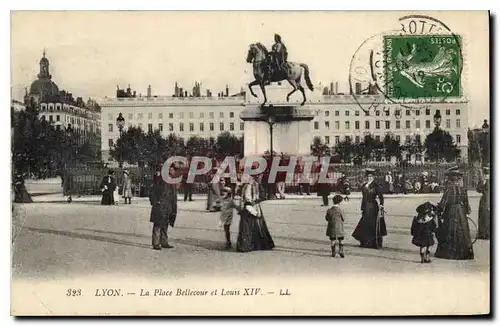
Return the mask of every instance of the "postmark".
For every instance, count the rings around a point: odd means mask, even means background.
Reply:
[[[357,103],[365,112],[376,108],[383,104],[399,104],[402,108],[411,109],[418,109],[430,103],[442,103],[452,98],[460,99],[462,95],[461,82],[463,65],[462,38],[458,35],[454,34],[448,26],[435,18],[421,15],[411,15],[402,17],[398,20],[399,28],[392,30],[382,31],[366,39],[359,47],[352,58],[350,67],[349,80],[352,95]],[[362,85],[360,93],[358,84]]]

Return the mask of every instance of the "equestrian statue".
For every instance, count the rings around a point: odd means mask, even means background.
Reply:
[[[304,70],[304,78],[307,86],[312,92],[314,88],[309,75],[309,69],[306,64],[289,62],[287,60],[288,53],[286,48],[278,34],[274,34],[275,43],[272,47],[272,51],[270,54],[265,46],[258,42],[250,45],[247,56],[247,62],[253,64],[253,72],[255,80],[249,84],[250,93],[255,97],[258,96],[252,91],[252,86],[259,85],[262,91],[264,98],[263,106],[267,101],[265,86],[273,82],[278,82],[283,80],[287,80],[293,88],[291,92],[287,94],[287,102],[295,91],[300,90],[303,96],[302,106],[306,101],[306,97],[304,88],[300,83],[302,76],[302,67]]]

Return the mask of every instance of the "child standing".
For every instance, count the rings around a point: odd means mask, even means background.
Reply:
[[[430,247],[434,245],[434,238],[433,234],[435,233],[437,227],[436,222],[436,213],[437,207],[429,202],[426,202],[416,208],[417,214],[414,218],[411,227],[411,235],[413,236],[412,243],[420,248],[421,263],[431,263],[429,246]]]
[[[339,254],[341,258],[344,258],[344,254],[342,241],[344,240],[344,218],[343,213],[339,206],[343,199],[341,195],[335,195],[333,198],[333,206],[327,210],[325,219],[328,222],[326,234],[329,237],[331,241],[332,257],[335,257],[336,253],[336,241],[338,241],[339,247]]]
[[[235,204],[233,200],[233,194],[232,190],[228,185],[227,187],[224,179],[221,179],[220,183],[221,189],[221,209],[220,222],[224,229],[226,240],[226,249],[230,249],[232,246],[230,235],[230,227],[232,223],[233,217],[233,208],[235,208]]]

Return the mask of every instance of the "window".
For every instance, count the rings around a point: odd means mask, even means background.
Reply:
[[[461,135],[456,135],[456,143],[459,144],[461,143]]]
[[[113,132],[113,124],[109,123],[111,124],[108,124],[108,132]],[[52,121],[52,116],[51,117],[50,115],[49,120]]]
[[[456,109],[456,115],[460,115],[460,109]]]
[[[335,110],[335,116],[339,116],[339,111],[337,110]]]
[[[189,123],[189,131],[192,131],[190,132],[194,131],[194,123]]]
[[[446,128],[451,128],[451,120],[450,119],[446,119]]]
[[[163,119],[163,113],[159,113],[158,115],[158,119]]]
[[[328,144],[330,143],[330,137],[329,136],[325,136],[325,143]]]
[[[111,148],[112,148],[114,143],[113,141],[114,140],[110,138],[109,140],[108,138],[108,147]]]
[[[385,121],[385,129],[390,129],[390,121]]]
[[[152,118],[152,113],[150,113],[152,112],[148,113],[148,119],[151,120]]]
[[[230,112],[229,116],[230,114],[230,118],[234,118],[234,112]]]
[[[316,120],[314,123],[314,129],[317,130],[319,129],[319,124]]]
[[[411,114],[410,110],[407,109],[406,112],[406,116],[410,116]]]
[[[376,135],[378,136],[375,136],[375,140],[378,141],[380,141],[380,135]]]
[[[232,122],[230,122],[230,128],[229,126],[230,131],[234,131],[234,123]]]
[[[209,126],[210,131],[214,131],[214,124],[215,123],[211,122],[210,121]]]
[[[446,115],[450,115],[450,109],[446,109]]]
[[[184,117],[184,112],[179,112],[179,119],[183,119]]]
[[[329,121],[325,121],[325,127],[326,129],[330,129],[330,126]]]
[[[376,116],[380,116],[380,111],[377,110],[375,113],[376,113]]]
[[[143,118],[143,113],[138,113],[138,118],[139,120]]]
[[[355,116],[359,116],[360,114],[359,110],[356,110],[355,112]]]
[[[214,118],[214,112],[209,112],[209,118]]]
[[[202,131],[203,133],[204,129],[204,123],[202,123],[204,122],[200,123],[199,127],[200,131]]]
[[[425,123],[425,128],[429,129],[430,127],[431,129],[431,125],[430,120],[426,120]]]
[[[169,123],[169,131],[174,131],[174,128],[173,123]]]
[[[173,113],[169,113],[169,118],[172,119],[173,119]]]
[[[406,120],[405,127],[406,129],[410,129],[411,127],[411,121],[410,120]]]
[[[349,110],[346,110],[345,112],[345,116],[349,116],[350,113]]]
[[[199,115],[199,117],[203,119],[204,117],[204,112],[200,112]]]
[[[153,132],[153,126],[150,122],[148,125],[148,132],[151,133]]]
[[[420,116],[420,110],[415,110],[415,114],[416,116]]]
[[[420,127],[420,120],[416,120],[415,122],[415,126],[418,130]]]
[[[184,131],[184,125],[185,124],[181,123],[179,125],[179,131],[182,132]]]
[[[224,131],[224,123],[222,122],[221,121],[219,126],[220,128],[219,127],[220,131]]]
[[[411,143],[411,137],[408,135],[407,134],[405,141],[406,145],[407,144]]]
[[[345,128],[346,130],[350,129],[350,121],[345,121]]]
[[[128,119],[131,120],[133,120],[133,113],[129,113],[128,115]]]
[[[426,109],[425,111],[426,115],[430,115],[430,109]]]
[[[355,129],[359,130],[360,128],[360,122],[359,121],[355,121]]]
[[[56,121],[60,121],[60,115],[56,115]],[[457,121],[459,121],[458,119]]]
[[[220,118],[224,118],[224,112],[220,112],[219,115]]]
[[[108,113],[108,120],[113,120],[113,116],[112,113]]]
[[[378,119],[376,122],[376,129],[380,129],[380,122]]]
[[[398,143],[400,143],[400,135],[396,135],[395,138]]]
[[[400,129],[401,128],[400,121],[401,120],[396,120],[396,129]]]
[[[339,144],[340,142],[340,136],[335,136],[335,145]]]
[[[325,112],[325,116],[328,117],[329,117],[329,112],[327,109]]]
[[[365,116],[369,116],[370,115],[369,111],[365,111]]]
[[[194,118],[194,112],[189,112],[189,118],[192,119]]]
[[[160,132],[163,132],[163,124],[161,123],[159,123],[158,128]]]
[[[360,136],[355,136],[355,143],[360,143]]]
[[[365,129],[370,129],[370,121],[365,121]]]
[[[395,111],[395,116],[398,116],[399,115],[400,117],[401,113],[401,111],[402,110],[398,109],[396,110]]]
[[[244,130],[244,122],[240,122],[240,130]]]
[[[460,128],[461,122],[460,124],[460,119],[456,119],[456,127],[459,128]]]
[[[335,121],[335,129],[338,130],[340,129],[340,122],[339,121]]]
[[[388,110],[385,110],[385,114],[386,116],[390,116],[390,109],[386,109]]]

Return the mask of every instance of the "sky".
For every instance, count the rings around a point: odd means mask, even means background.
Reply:
[[[274,33],[279,33],[288,49],[289,61],[306,63],[309,67],[314,85],[339,81],[339,92],[348,92],[349,65],[355,52],[365,40],[375,34],[399,28],[398,18],[409,13],[395,12],[237,12],[210,12],[120,11],[40,12],[11,12],[11,93],[13,98],[21,100],[27,87],[35,80],[39,70],[39,61],[45,48],[49,60],[52,79],[58,86],[84,98],[114,97],[117,85],[124,89],[130,84],[131,88],[144,95],[149,84],[154,95],[172,95],[175,82],[189,91],[197,80],[202,83],[202,94],[208,87],[214,95],[229,85],[230,93],[235,93],[252,80],[252,66],[245,61],[249,44],[260,41],[270,49]],[[461,35],[464,40],[463,51],[465,62],[462,84],[469,102],[469,126],[481,125],[483,119],[489,119],[489,65],[487,57],[489,43],[487,14],[483,12],[435,12],[430,15],[446,23],[454,33]]]

